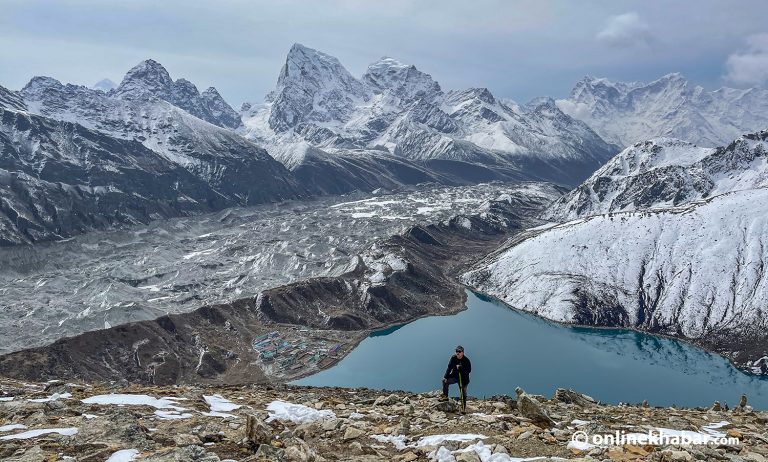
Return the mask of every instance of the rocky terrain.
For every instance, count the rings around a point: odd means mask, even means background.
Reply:
[[[692,462],[697,461],[761,462],[768,458],[767,413],[752,410],[745,396],[730,409],[716,402],[710,409],[657,408],[643,404],[607,406],[573,391],[559,389],[552,398],[530,395],[518,389],[505,396],[468,400],[466,414],[459,413],[457,402],[439,403],[437,392],[420,394],[353,389],[250,385],[217,387],[192,385],[166,387],[53,381],[38,384],[0,379],[0,458],[5,461],[24,462],[55,460],[102,461],[325,461],[372,461],[507,462],[533,460]],[[646,435],[650,432],[669,437],[658,444],[636,443],[595,445],[571,440],[619,434]],[[707,444],[682,444],[682,437],[695,438]]]
[[[586,77],[576,84],[567,99],[558,100],[557,105],[565,113],[586,123],[607,141],[624,147],[656,137],[671,137],[707,147],[721,146],[744,133],[765,129],[768,125],[768,90],[759,87],[744,89],[722,88],[711,92],[690,82],[677,72],[664,76],[652,82],[613,82],[603,78]]]
[[[117,380],[161,384],[206,382],[225,383],[243,383],[304,376],[334,363],[374,329],[380,329],[428,315],[453,314],[463,309],[466,295],[456,278],[468,265],[497,247],[507,236],[541,223],[536,217],[552,198],[538,188],[519,188],[488,202],[473,214],[455,215],[438,223],[413,226],[401,233],[373,243],[354,257],[354,266],[339,276],[316,277],[262,290],[251,296],[204,306],[188,313],[165,315],[153,320],[130,323],[58,340],[50,345],[18,351],[0,357],[0,375],[39,380],[58,378],[93,380]],[[263,353],[263,342],[274,337],[278,345],[292,345],[278,358]]]

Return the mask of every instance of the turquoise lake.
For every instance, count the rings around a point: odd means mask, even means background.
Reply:
[[[455,315],[423,318],[408,324],[373,333],[336,366],[293,383],[302,385],[359,387],[420,392],[438,389],[449,358],[457,344],[463,345],[472,363],[472,372],[468,395],[479,397],[501,394],[513,395],[517,385],[529,392],[551,396],[557,387],[570,388],[607,403],[648,401],[651,405],[709,406],[716,400],[734,406],[743,392],[748,395],[750,404],[757,409],[768,409],[768,379],[743,374],[724,359],[679,341],[620,329],[575,328],[559,325],[512,309],[496,300],[468,291],[467,310]],[[459,395],[454,385],[450,394]]]

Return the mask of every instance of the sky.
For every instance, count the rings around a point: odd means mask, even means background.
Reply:
[[[768,86],[768,2],[762,0],[719,1],[715,0],[391,0],[383,1],[323,0],[213,0],[209,1],[149,0],[0,0],[0,85],[18,91],[35,75],[51,76],[63,82],[90,86],[105,77],[119,83],[126,71],[144,59],[153,58],[165,66],[174,79],[185,77],[201,90],[214,85],[235,109],[244,101],[259,102],[274,86],[288,50],[296,42],[337,57],[352,74],[360,77],[369,63],[387,55],[426,71],[446,89],[487,87],[497,96],[523,103],[536,96],[566,97],[577,80],[587,75],[625,81],[650,81],[670,72],[679,72],[704,88]]]

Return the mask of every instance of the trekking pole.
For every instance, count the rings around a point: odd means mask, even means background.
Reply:
[[[462,412],[466,412],[466,408],[465,395],[461,378],[461,374],[459,369],[457,368],[458,381],[460,389],[460,396],[461,408]]]

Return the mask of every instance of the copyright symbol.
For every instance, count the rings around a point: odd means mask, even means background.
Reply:
[[[584,431],[578,431],[573,434],[571,439],[573,442],[584,443],[588,443],[589,438],[588,434]]]

